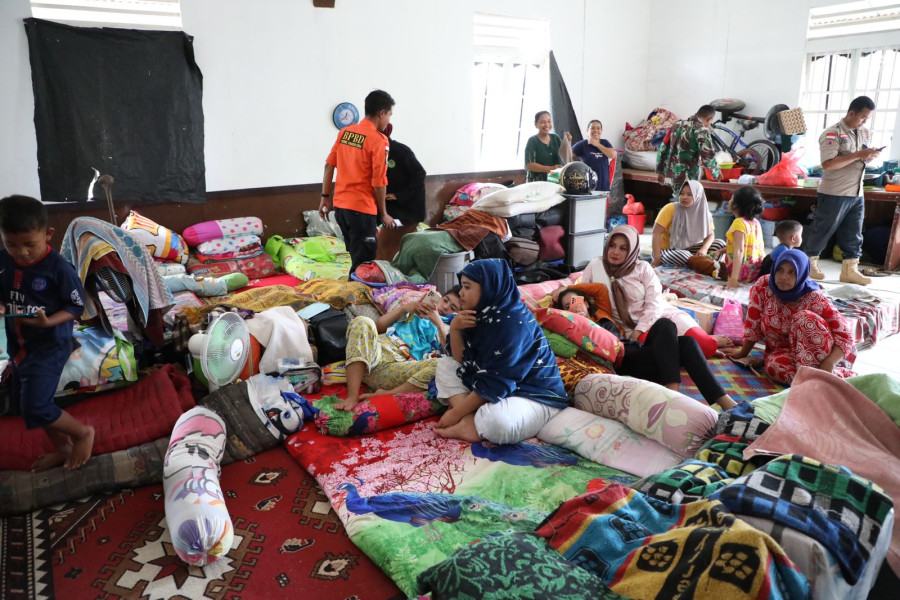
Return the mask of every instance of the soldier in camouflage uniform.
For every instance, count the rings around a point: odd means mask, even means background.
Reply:
[[[658,156],[656,170],[660,184],[669,184],[676,195],[686,180],[699,180],[701,162],[717,179],[721,174],[715,159],[716,151],[711,142],[709,127],[716,112],[712,106],[703,105],[693,117],[675,123],[660,148]]]

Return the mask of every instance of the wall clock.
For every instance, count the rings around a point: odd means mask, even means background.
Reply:
[[[359,112],[356,106],[349,102],[342,102],[336,106],[333,112],[333,122],[336,127],[340,129],[359,122]]]

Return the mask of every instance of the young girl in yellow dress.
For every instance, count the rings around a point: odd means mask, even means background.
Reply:
[[[757,279],[764,256],[764,238],[758,218],[763,213],[763,200],[758,191],[749,186],[743,186],[734,193],[730,205],[735,218],[726,234],[726,247],[718,252],[717,258],[724,254],[724,268],[720,261],[717,277],[727,281],[726,288],[732,289],[738,287],[740,283],[752,283]]]

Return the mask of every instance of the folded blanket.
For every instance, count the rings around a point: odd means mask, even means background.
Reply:
[[[256,235],[240,235],[242,236],[224,237],[206,241],[197,245],[197,252],[207,255],[220,255],[244,251],[248,249],[261,247],[261,239]]]
[[[247,235],[263,235],[263,224],[260,218],[254,217],[243,217],[202,222],[184,230],[183,237],[190,245],[195,246],[207,241],[219,238]]]
[[[88,273],[94,246],[106,244],[112,246],[130,276],[134,294],[141,311],[141,325],[147,325],[150,310],[159,310],[165,313],[175,304],[174,299],[162,279],[148,250],[130,233],[118,227],[92,217],[78,217],[71,222],[63,238],[60,254],[75,266],[83,283]],[[97,316],[96,306],[85,303],[85,315],[88,319]]]
[[[882,372],[846,378],[845,381],[858,390],[881,408],[896,425],[900,428],[900,380]],[[752,401],[756,416],[767,423],[773,423],[781,412],[790,389],[786,390]]]
[[[415,283],[425,283],[432,275],[439,260],[443,254],[462,252],[463,248],[447,231],[429,230],[421,232],[414,232],[403,236],[398,254],[392,261],[392,265],[407,275],[409,280]]]
[[[466,250],[473,250],[487,234],[493,232],[505,240],[510,236],[509,228],[505,220],[501,217],[496,217],[479,210],[471,209],[453,220],[439,224],[436,228],[448,231],[459,244]]]
[[[828,464],[843,465],[857,475],[871,480],[883,488],[892,498],[900,498],[900,430],[879,407],[846,381],[823,371],[803,366],[796,376],[779,417],[743,454],[747,457],[763,454],[800,454]],[[900,573],[900,527],[895,527],[887,562],[895,573]]]
[[[884,522],[893,506],[893,501],[877,485],[853,474],[844,467],[824,464],[813,459],[797,455],[786,455],[776,459],[759,469],[738,479],[710,495],[708,499],[721,501],[724,506],[734,513],[766,518],[801,532],[818,541],[836,556],[845,580],[854,585],[864,570]]]
[[[535,531],[571,562],[601,577],[613,591],[631,598],[657,598],[804,599],[809,595],[809,584],[771,537],[751,527],[727,511],[721,503],[705,500],[682,505],[675,505],[648,497],[620,485],[615,484],[568,500]]]
[[[646,477],[630,486],[634,489],[650,497],[676,504],[682,504],[701,500],[708,497],[712,493],[731,482],[733,478],[720,467],[716,465],[693,459],[686,459],[677,466]]]
[[[286,306],[279,306],[257,313],[254,318],[246,321],[249,331],[265,348],[259,363],[259,369],[261,373],[270,373],[277,372],[277,360],[284,357],[299,358],[305,361],[313,361],[313,354],[307,338],[306,326],[293,309]]]

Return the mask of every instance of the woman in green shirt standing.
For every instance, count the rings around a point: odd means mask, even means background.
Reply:
[[[538,130],[538,134],[531,137],[526,144],[525,153],[526,182],[539,181],[546,181],[548,173],[571,161],[571,135],[568,131],[564,133],[563,139],[551,132],[552,128],[552,120],[549,111],[540,111],[535,116],[535,126]]]

